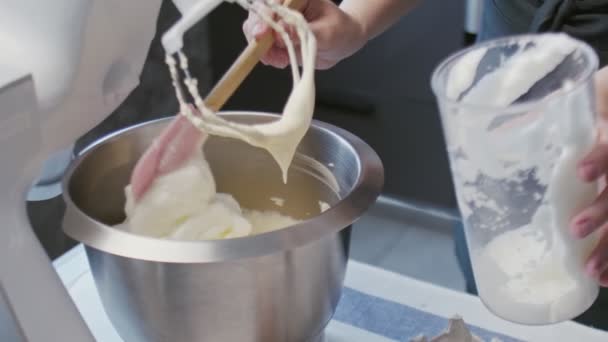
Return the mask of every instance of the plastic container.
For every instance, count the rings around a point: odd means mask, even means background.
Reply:
[[[476,282],[481,299],[490,310],[504,319],[523,324],[549,324],[571,319],[585,311],[596,299],[599,288],[596,282],[584,274],[584,262],[597,242],[596,234],[580,241],[571,237],[568,229],[571,218],[594,199],[598,192],[598,185],[580,182],[576,175],[576,164],[592,147],[596,138],[593,75],[598,66],[597,56],[589,46],[562,34],[516,36],[486,42],[450,56],[433,72],[432,85],[439,104],[459,207],[462,215]]]

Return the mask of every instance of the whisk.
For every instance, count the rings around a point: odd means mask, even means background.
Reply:
[[[224,0],[239,5],[247,10],[255,13],[280,35],[285,44],[290,60],[294,87],[284,108],[283,115],[279,120],[269,123],[254,125],[246,125],[229,121],[215,114],[236,90],[260,59],[270,48],[274,42],[274,37],[271,32],[259,40],[253,40],[210,93],[206,100],[202,100],[197,87],[197,80],[190,74],[186,55],[182,52],[183,44],[183,33],[219,5],[223,1],[217,0],[199,1],[185,10],[185,15],[163,36],[162,41],[167,53],[167,61],[180,105],[180,112],[188,118],[190,122],[203,131],[210,134],[242,140],[252,145],[266,149],[275,159],[283,171],[283,177],[286,181],[287,169],[293,158],[297,144],[301,140],[310,124],[314,107],[314,62],[316,58],[316,40],[301,13],[293,9],[303,5],[303,0],[288,0],[283,4],[268,0]],[[299,42],[298,47],[302,62],[302,73],[298,68],[295,44],[283,26],[276,21],[275,16],[294,28]],[[186,91],[194,99],[194,107],[186,101]],[[183,80],[180,75],[179,68],[182,72]],[[199,112],[194,113],[194,108]]]

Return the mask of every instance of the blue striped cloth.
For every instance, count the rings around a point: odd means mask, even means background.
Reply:
[[[408,341],[421,334],[430,338],[438,335],[447,329],[448,319],[401,304],[377,297],[346,287],[343,290],[343,294],[334,316],[335,320],[339,321],[396,341]],[[474,326],[467,325],[474,334],[488,342],[493,338],[497,338],[504,342],[522,342],[522,341]]]

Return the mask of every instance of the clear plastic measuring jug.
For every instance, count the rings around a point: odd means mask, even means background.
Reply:
[[[576,164],[592,147],[596,139],[594,86],[593,79],[598,63],[596,54],[588,45],[562,34],[514,36],[486,42],[453,54],[437,67],[432,78],[432,86],[439,105],[459,207],[462,215],[476,282],[481,299],[492,312],[505,319],[524,324],[548,324],[570,319],[585,311],[596,299],[599,288],[596,282],[584,274],[584,262],[598,240],[595,234],[581,241],[571,237],[568,230],[570,220],[581,208],[591,203],[598,192],[598,185],[580,182],[576,175]]]

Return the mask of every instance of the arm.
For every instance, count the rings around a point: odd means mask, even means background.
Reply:
[[[372,39],[385,31],[403,16],[416,6],[419,0],[346,0],[341,3],[340,8],[359,22],[367,39]]]

